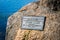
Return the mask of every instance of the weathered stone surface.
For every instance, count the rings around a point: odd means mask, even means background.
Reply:
[[[6,40],[60,40],[60,11],[53,11],[49,9],[49,8],[44,6],[38,5],[40,2],[35,2],[37,3],[31,3],[28,5],[24,7],[20,10],[14,14],[9,17],[8,19],[6,31]],[[46,19],[45,26],[43,31],[33,30],[22,30],[21,27],[22,21],[21,23],[22,16],[46,16]]]

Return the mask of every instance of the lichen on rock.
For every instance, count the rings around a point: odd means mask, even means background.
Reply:
[[[45,6],[44,1],[45,2],[49,2],[47,0],[43,0],[36,2],[28,4],[30,5],[25,6],[17,12],[12,15],[8,18],[6,32],[6,38],[4,39],[9,40],[60,40],[60,11],[56,10],[57,11],[53,11],[50,7],[46,6],[47,4]],[[25,30],[21,29],[21,26],[22,22],[21,22],[22,16],[45,16],[46,17],[45,26],[43,31],[35,30]],[[43,4],[44,4],[43,6],[42,4]],[[60,1],[59,0],[59,2],[60,2]],[[42,3],[42,2],[43,2],[43,3]]]

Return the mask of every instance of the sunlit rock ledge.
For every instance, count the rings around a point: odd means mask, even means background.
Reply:
[[[60,40],[60,11],[53,11],[47,7],[40,5],[39,6],[40,2],[34,2],[36,3],[31,3],[26,6],[25,6],[17,12],[12,15],[8,18],[6,32],[6,38],[4,39],[9,40]],[[22,21],[21,23],[22,16],[45,16],[46,18],[44,29],[43,31],[33,30],[22,30],[21,27]]]

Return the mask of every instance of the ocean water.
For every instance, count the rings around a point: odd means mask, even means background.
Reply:
[[[0,40],[5,40],[5,36],[6,30],[7,21],[8,17],[16,12],[20,9],[22,9],[20,8],[31,2],[36,2],[36,0],[0,0]]]

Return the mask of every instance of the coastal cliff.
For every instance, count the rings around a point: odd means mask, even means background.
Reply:
[[[59,8],[56,9],[56,7],[55,9],[53,5],[53,10],[51,6],[48,7],[47,3],[49,2],[47,0],[43,1],[41,0],[41,1],[30,3],[22,8],[17,12],[12,15],[8,18],[6,32],[6,38],[4,39],[9,40],[60,40],[60,12],[59,10],[58,12]],[[23,16],[45,16],[46,18],[44,29],[43,31],[35,30],[29,30],[21,29],[21,26],[22,22],[21,21],[23,20],[21,20]],[[57,9],[58,9],[58,10],[57,11]]]

